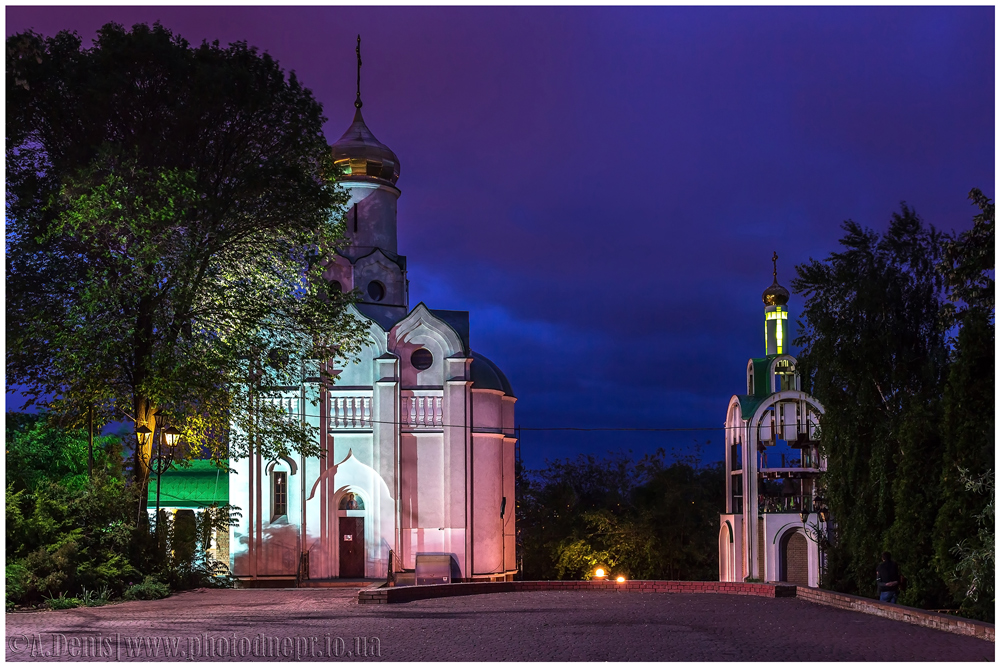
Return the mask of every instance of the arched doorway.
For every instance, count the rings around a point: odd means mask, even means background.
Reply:
[[[360,495],[348,492],[341,497],[338,507],[338,553],[339,569],[338,576],[342,578],[365,578],[365,549],[364,502]]]
[[[781,538],[780,547],[780,564],[781,568],[780,579],[791,584],[808,586],[809,582],[808,561],[808,544],[806,538],[801,530],[796,529],[788,532]]]
[[[733,554],[732,533],[727,521],[721,527],[719,538],[719,580],[725,582],[734,580],[732,569]]]

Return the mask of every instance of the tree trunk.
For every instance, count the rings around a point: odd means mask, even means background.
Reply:
[[[148,388],[149,371],[152,367],[153,335],[152,305],[147,297],[140,301],[134,342],[133,377],[133,394],[135,422],[135,429],[145,425],[151,431],[155,431],[155,404],[147,394]],[[156,433],[151,433],[142,441],[137,436],[133,462],[133,482],[139,486],[139,516],[146,515],[148,508],[148,489],[152,443]]]
[[[136,428],[144,425],[152,431],[141,441],[137,436],[133,460],[133,482],[140,488],[139,504],[141,513],[145,513],[148,507],[148,488],[151,471],[151,463],[152,443],[154,438],[155,422],[154,414],[156,407],[148,397],[140,395],[137,391],[134,397],[135,405]]]

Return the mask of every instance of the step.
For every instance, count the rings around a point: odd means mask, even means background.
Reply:
[[[371,585],[384,582],[384,579],[359,579],[337,578],[329,579],[310,579],[299,581],[298,588],[365,588]]]

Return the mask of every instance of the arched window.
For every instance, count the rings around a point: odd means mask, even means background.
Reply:
[[[386,292],[385,286],[380,281],[371,281],[368,285],[367,291],[372,301],[379,302],[385,298]]]
[[[279,518],[287,515],[288,493],[287,472],[283,471],[272,471],[272,522]]]

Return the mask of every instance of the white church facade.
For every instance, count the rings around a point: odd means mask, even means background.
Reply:
[[[231,462],[230,502],[243,512],[230,534],[230,568],[242,585],[267,585],[290,579],[300,582],[346,578],[386,578],[389,571],[413,571],[420,556],[448,557],[453,581],[511,579],[516,571],[514,501],[515,450],[514,423],[515,396],[502,370],[471,348],[468,312],[430,309],[422,303],[410,308],[405,257],[397,251],[397,212],[399,161],[393,152],[374,137],[361,116],[360,85],[353,124],[332,147],[334,159],[346,171],[342,183],[350,195],[346,220],[349,242],[324,273],[332,289],[360,290],[363,300],[349,308],[369,327],[361,362],[326,368],[337,380],[325,388],[313,377],[275,397],[292,416],[318,428],[321,456],[262,460],[259,456]]]
[[[788,326],[788,291],[777,283],[776,266],[773,284],[764,292],[766,356],[748,360],[746,376],[747,391],[730,398],[725,424],[726,508],[720,519],[719,546],[719,580],[726,582],[756,581],[785,582],[815,587],[819,586],[822,553],[818,546],[823,540],[819,528],[826,519],[817,483],[827,464],[819,449],[819,424],[824,408],[815,398],[803,392],[795,358],[788,353],[790,333]]]

